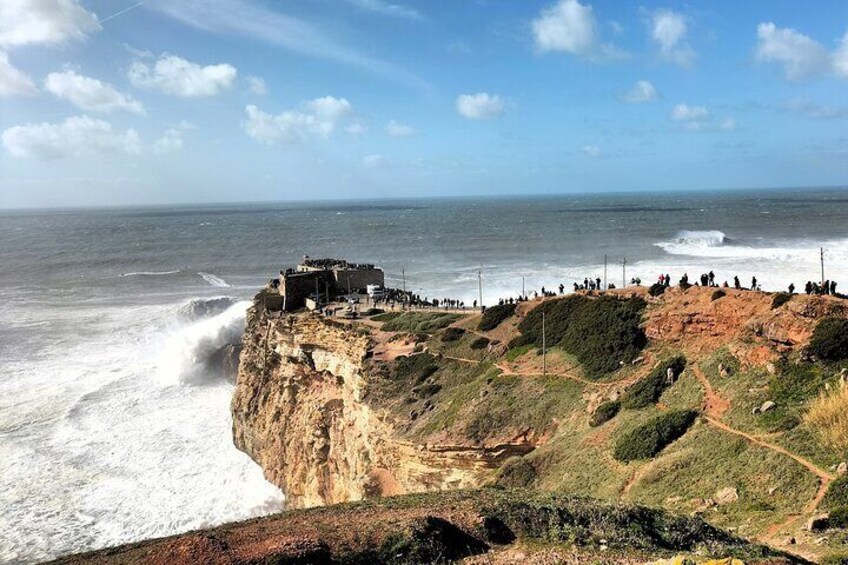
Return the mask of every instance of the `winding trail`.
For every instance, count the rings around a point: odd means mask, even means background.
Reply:
[[[730,402],[719,395],[714,391],[710,383],[696,363],[690,366],[695,376],[704,388],[706,395],[704,411],[704,417],[708,423],[721,430],[741,437],[750,442],[790,458],[804,467],[820,479],[820,485],[816,495],[806,509],[807,512],[814,512],[826,493],[829,484],[835,476],[806,459],[780,446],[766,441],[758,437],[732,427],[726,424],[721,420],[721,416],[730,408]]]

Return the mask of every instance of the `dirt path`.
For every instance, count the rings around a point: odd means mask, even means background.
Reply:
[[[702,385],[706,394],[704,418],[712,425],[721,430],[741,437],[752,443],[791,458],[817,476],[820,480],[820,485],[816,495],[812,502],[807,506],[806,511],[811,512],[815,511],[824,495],[830,482],[834,478],[832,474],[822,469],[810,461],[778,445],[766,441],[758,437],[734,428],[721,421],[722,414],[730,408],[730,402],[715,393],[709,381],[697,365],[693,363],[691,367],[696,377]]]

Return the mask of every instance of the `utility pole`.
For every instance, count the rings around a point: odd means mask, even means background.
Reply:
[[[604,290],[608,290],[607,277],[607,268],[608,258],[606,254],[604,256]]]
[[[482,287],[482,270],[478,270],[478,288],[479,302],[481,310],[481,312],[483,308]]]
[[[402,268],[403,292],[405,296],[406,293],[406,287],[405,272],[405,268]]]
[[[522,276],[522,290],[521,295],[522,299],[526,296],[525,289],[525,276]]]
[[[315,280],[315,290],[316,306],[320,308],[320,303],[319,284],[318,277],[316,277]]]
[[[824,263],[824,259],[823,246],[820,250],[821,272],[821,283],[822,289],[824,286],[825,278]]]
[[[542,315],[542,345],[543,367],[543,376],[546,376],[546,320],[545,313],[543,310]]]
[[[622,271],[622,288],[626,288],[626,257],[623,258]]]

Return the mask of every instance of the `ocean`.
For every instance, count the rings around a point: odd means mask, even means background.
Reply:
[[[284,494],[264,480],[260,468],[231,445],[229,403],[233,385],[205,367],[211,352],[239,339],[249,298],[282,268],[294,265],[305,254],[374,263],[386,269],[389,285],[406,287],[427,298],[457,298],[469,303],[477,297],[479,271],[485,303],[527,292],[604,276],[604,255],[608,256],[607,279],[618,286],[636,276],[649,285],[665,272],[675,281],[688,272],[691,281],[712,268],[719,283],[738,275],[746,287],[754,275],[766,291],[821,278],[819,249],[824,247],[826,277],[840,282],[837,290],[848,291],[848,190],[805,190],[466,199],[370,201],[0,212],[0,533],[0,563],[30,563],[61,555],[262,515],[284,508]]]

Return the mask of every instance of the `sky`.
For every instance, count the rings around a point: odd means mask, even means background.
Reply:
[[[477,195],[558,194],[576,192],[663,191],[848,185],[848,3],[843,1],[729,0],[645,3],[593,0],[0,0],[0,208],[89,206]]]

